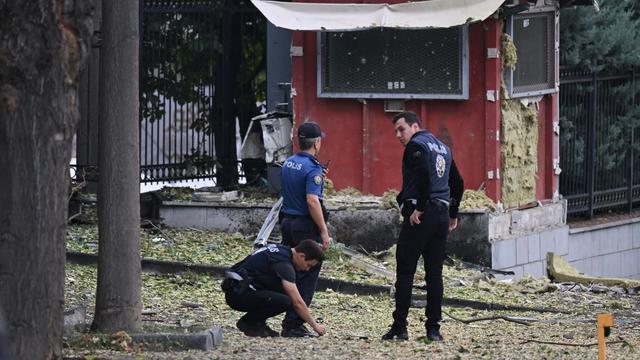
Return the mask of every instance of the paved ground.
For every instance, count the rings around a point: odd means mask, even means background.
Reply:
[[[429,357],[439,359],[595,359],[598,347],[582,345],[596,342],[595,326],[591,321],[598,312],[613,312],[618,322],[608,340],[618,342],[608,346],[608,359],[640,359],[640,296],[622,294],[601,288],[595,292],[580,286],[557,288],[544,281],[527,279],[516,284],[479,280],[473,280],[475,274],[448,268],[446,297],[532,308],[551,308],[571,314],[531,311],[493,311],[464,308],[444,307],[447,313],[458,319],[505,315],[539,320],[528,326],[502,320],[482,321],[465,324],[446,315],[442,325],[443,343],[429,343],[419,338],[423,335],[423,309],[412,309],[410,313],[410,342],[380,341],[391,320],[392,301],[390,296],[356,296],[327,291],[316,294],[312,311],[328,328],[327,335],[318,339],[248,338],[235,329],[234,324],[241,314],[229,309],[224,303],[218,279],[193,275],[144,275],[143,300],[145,311],[143,322],[147,332],[166,331],[183,332],[220,325],[223,331],[223,343],[211,352],[192,351],[150,351],[118,338],[87,333],[69,335],[64,356],[86,358],[205,359],[413,359]],[[95,289],[95,268],[69,265],[67,269],[67,308],[82,305],[87,306],[90,317]],[[279,330],[280,317],[269,322],[272,328]],[[564,344],[543,344],[539,342],[555,342]]]

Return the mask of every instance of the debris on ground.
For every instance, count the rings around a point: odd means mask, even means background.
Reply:
[[[399,193],[397,190],[393,189],[388,189],[382,196],[381,200],[380,207],[384,209],[395,209],[399,211],[399,206],[397,201],[397,197]]]
[[[199,202],[221,202],[234,201],[240,199],[243,193],[238,193],[237,189],[232,191],[209,192],[203,191],[197,191],[192,194],[192,201]]]
[[[195,190],[187,187],[165,187],[157,191],[163,201],[223,201],[234,204],[257,205],[271,205],[278,199],[278,194],[269,193],[265,186],[245,186],[236,191],[229,191],[225,192],[221,189],[208,187]],[[381,196],[376,196],[368,194],[362,194],[360,190],[350,187],[339,190],[335,189],[333,183],[328,177],[324,179],[324,199],[325,205],[333,207],[356,208],[378,208],[392,210],[399,210],[396,198],[398,194],[398,190],[390,189]],[[469,210],[486,209],[490,211],[496,211],[496,204],[481,190],[465,190],[460,207],[461,210]]]
[[[597,346],[589,346],[596,340],[595,319],[597,313],[609,312],[614,314],[615,324],[608,339],[607,356],[611,359],[640,359],[640,296],[616,291],[616,287],[588,286],[527,277],[517,281],[503,276],[493,278],[487,273],[455,261],[443,268],[445,303],[441,330],[446,341],[436,343],[422,340],[424,335],[424,309],[411,308],[409,312],[409,342],[380,341],[392,321],[393,297],[388,294],[372,296],[344,294],[330,289],[315,293],[311,313],[329,329],[326,336],[314,339],[248,338],[235,328],[235,323],[242,314],[230,309],[225,303],[218,278],[190,273],[168,274],[142,273],[143,333],[195,333],[220,325],[223,333],[222,342],[210,352],[191,350],[150,349],[129,341],[126,334],[97,334],[87,330],[95,307],[96,267],[67,264],[65,278],[65,309],[86,308],[87,326],[79,326],[74,333],[65,335],[64,357],[72,358],[236,359],[240,358],[307,359],[380,359],[398,358],[489,359],[533,359],[581,359],[597,357]],[[250,253],[253,245],[241,233],[230,234],[192,229],[150,228],[141,232],[143,256],[156,259],[229,266]],[[320,276],[373,284],[392,284],[387,278],[370,273],[354,265],[350,251],[338,246],[331,246]],[[97,226],[73,225],[68,228],[67,250],[97,253]],[[368,264],[395,273],[394,252],[390,251],[356,255]],[[419,264],[414,296],[424,296],[424,271]],[[279,331],[282,316],[267,320],[270,327]]]
[[[609,278],[592,276],[586,275],[578,271],[561,256],[551,252],[547,253],[547,268],[550,275],[554,280],[561,282],[573,282],[587,285],[596,283],[611,286],[619,286],[624,288],[633,289],[640,288],[640,280],[616,278]]]
[[[356,197],[361,196],[363,195],[361,191],[353,187],[347,187],[336,192],[335,196],[351,196]]]
[[[479,209],[487,209],[491,211],[496,211],[496,205],[493,200],[488,197],[483,190],[470,190],[468,189],[464,191],[462,199],[460,206],[460,210]]]
[[[332,180],[325,176],[324,178],[323,189],[323,193],[325,196],[329,196],[334,195],[336,191]]]
[[[156,192],[160,197],[164,201],[191,201],[192,195],[195,191],[193,188],[187,187],[170,187],[166,186]]]

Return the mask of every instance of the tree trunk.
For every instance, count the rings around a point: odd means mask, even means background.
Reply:
[[[138,330],[141,324],[141,274],[140,251],[139,172],[139,97],[138,91],[139,75],[139,5],[137,1],[122,1],[102,1],[102,31],[103,37],[101,57],[99,144],[99,171],[98,204],[99,240],[99,257],[95,315],[92,327],[96,330],[106,332]]]
[[[234,42],[234,34],[241,30],[238,13],[225,14],[222,23],[223,50],[222,61],[222,117],[219,122],[215,136],[216,157],[218,161],[222,166],[217,169],[216,177],[218,186],[228,190],[237,187],[238,181],[238,175],[236,149],[236,135],[235,137],[237,111],[234,97],[238,71],[240,47],[241,42]]]
[[[49,1],[11,1],[1,0],[0,5],[0,166],[2,173],[0,180],[0,307],[6,318],[10,357],[17,359],[53,359],[62,357],[62,350],[66,221],[69,186],[69,163],[72,140],[78,118],[77,92],[79,69],[87,54],[87,46],[91,31],[92,2],[83,0]]]

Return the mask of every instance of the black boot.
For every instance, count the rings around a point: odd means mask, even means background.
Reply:
[[[236,327],[247,336],[254,337],[269,337],[269,334],[267,334],[266,330],[262,327],[260,323],[247,319],[246,315],[237,320]]]
[[[398,340],[408,340],[408,334],[406,326],[397,326],[394,324],[387,333],[382,336],[382,340],[390,340],[394,339],[394,337]]]
[[[443,337],[441,335],[439,331],[439,326],[427,326],[426,329],[426,335],[429,340],[434,341],[443,341]]]
[[[267,337],[278,337],[279,335],[280,334],[276,331],[270,328],[266,323],[266,321],[259,323],[259,326]]]

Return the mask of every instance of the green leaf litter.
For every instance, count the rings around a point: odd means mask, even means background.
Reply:
[[[571,359],[594,358],[597,352],[595,347],[567,347],[526,342],[531,339],[581,344],[595,342],[595,325],[588,321],[600,312],[613,312],[617,322],[609,339],[622,342],[607,347],[608,359],[640,359],[640,300],[638,296],[609,292],[561,291],[547,279],[524,278],[519,281],[503,281],[487,278],[455,261],[444,269],[445,299],[472,300],[487,304],[555,309],[558,313],[521,310],[495,310],[445,305],[441,330],[446,340],[441,343],[424,341],[424,309],[412,308],[409,313],[409,332],[411,340],[406,342],[380,341],[381,336],[392,322],[393,297],[390,293],[373,296],[346,295],[332,290],[316,292],[311,309],[313,315],[328,328],[327,335],[319,339],[247,338],[235,328],[235,323],[242,314],[229,308],[225,303],[219,277],[190,273],[166,274],[142,273],[142,331],[149,333],[168,332],[193,333],[216,326],[222,326],[223,343],[211,352],[150,348],[127,342],[128,334],[96,334],[89,331],[87,323],[66,334],[64,356],[71,358],[100,359],[122,358],[159,359],[227,359],[250,358],[285,359],[369,359],[412,358],[510,359],[517,355],[518,359]],[[239,234],[187,229],[141,229],[142,254],[146,258],[228,266],[252,252],[252,243]],[[67,264],[65,276],[65,309],[86,308],[89,324],[94,311],[97,273],[95,267]],[[374,284],[389,284],[388,280],[370,274],[352,264],[336,244],[328,252],[321,276]],[[85,225],[73,225],[68,228],[67,249],[95,254],[97,250],[97,227]],[[526,326],[500,320],[464,324],[447,315],[460,319],[466,319],[500,315],[523,317],[541,320]],[[368,259],[394,272],[393,252],[389,251]],[[270,327],[279,331],[282,316],[267,320]],[[424,274],[419,265],[415,280],[417,286],[424,285]],[[425,291],[416,289],[413,294],[424,299]]]

